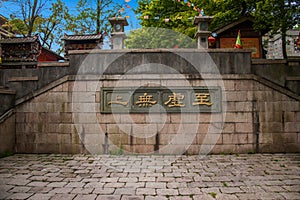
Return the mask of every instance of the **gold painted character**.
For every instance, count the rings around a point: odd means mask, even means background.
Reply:
[[[211,106],[212,104],[209,97],[210,97],[210,94],[208,93],[197,93],[195,94],[196,98],[192,104],[193,106],[198,105],[204,105]]]
[[[172,93],[174,94],[170,95],[168,101],[164,102],[164,104],[171,108],[174,107],[183,107],[186,105],[182,103],[181,100],[182,100],[186,97],[180,93]]]
[[[138,101],[137,100],[136,105],[138,105],[140,107],[151,107],[151,106],[156,104],[157,102],[158,101],[154,101],[152,100],[153,96],[154,95],[149,95],[146,93],[145,92],[143,96],[139,96]]]
[[[122,97],[121,97],[118,95],[117,94],[115,101],[110,101],[109,100],[108,105],[116,104],[126,106],[128,105],[128,102],[126,102],[122,101]]]

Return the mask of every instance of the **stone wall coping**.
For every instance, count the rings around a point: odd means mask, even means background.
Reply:
[[[9,110],[2,115],[0,117],[0,125],[2,123],[8,118],[12,115],[14,114],[14,109],[11,109]]]
[[[160,48],[158,49],[124,49],[116,50],[118,49],[110,50],[103,50],[99,49],[89,50],[71,50],[69,51],[69,55],[84,54],[106,54],[125,53],[159,53],[168,52],[177,53],[175,52],[182,53],[252,53],[251,49],[237,49],[231,48],[225,49],[170,49]]]
[[[38,76],[34,76],[32,77],[12,77],[8,79],[8,82],[14,82],[29,81],[38,81],[39,80]]]
[[[16,100],[15,105],[16,106],[21,104],[48,91],[55,87],[68,81],[95,81],[116,80],[120,80],[121,76],[123,80],[140,80],[163,79],[170,80],[174,79],[178,80],[178,78],[185,80],[192,80],[194,79],[203,80],[207,79],[212,80],[254,80],[259,82],[264,85],[274,89],[279,92],[288,96],[296,100],[300,101],[300,96],[284,88],[256,75],[250,74],[237,75],[235,74],[228,74],[220,76],[216,76],[216,74],[194,75],[180,75],[174,76],[174,74],[166,74],[163,78],[162,75],[143,74],[142,76],[140,75],[99,75],[101,76],[93,75],[68,75],[61,78],[36,91],[21,98]]]
[[[69,62],[58,62],[55,61],[51,62],[38,62],[38,66],[39,68],[54,67],[69,67]]]
[[[288,62],[284,59],[252,59],[252,65],[262,65],[266,64],[264,65],[275,64],[285,64]]]
[[[15,90],[5,89],[0,89],[0,94],[10,94],[15,95],[16,93],[16,91]]]

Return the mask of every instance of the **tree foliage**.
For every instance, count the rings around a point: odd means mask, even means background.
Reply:
[[[286,33],[287,31],[300,23],[300,0],[265,0],[257,2],[256,12],[254,13],[256,21],[255,26],[257,30],[269,28],[272,34],[280,33],[282,37],[282,47],[283,57],[287,59],[286,46]]]
[[[74,34],[96,34],[100,33],[100,31],[109,33],[111,29],[110,30],[110,25],[108,19],[109,18],[117,15],[119,10],[120,10],[121,6],[116,0],[79,0],[76,7],[76,11],[67,18],[67,25],[66,30]]]
[[[199,14],[199,10],[203,9],[206,15],[215,16],[210,26],[210,30],[214,30],[223,26],[245,15],[251,15],[255,17],[255,21],[254,22],[256,30],[272,30],[272,33],[280,32],[283,37],[283,41],[285,41],[285,34],[287,30],[299,23],[299,9],[300,7],[299,0],[189,0],[188,2],[181,0],[166,0],[162,1],[158,0],[139,0],[138,3],[139,7],[136,9],[136,13],[139,14],[139,18],[143,27],[158,27],[171,29],[189,36],[189,37],[193,37],[197,30],[195,26],[192,23],[192,19]],[[133,44],[135,37],[129,37]],[[171,19],[167,23],[165,19]],[[282,50],[285,52],[285,45]]]

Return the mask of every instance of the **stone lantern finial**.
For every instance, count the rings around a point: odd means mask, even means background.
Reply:
[[[109,21],[113,27],[113,32],[111,33],[112,37],[112,43],[113,49],[123,49],[124,47],[124,40],[126,37],[125,33],[124,32],[124,26],[128,26],[128,22],[127,22],[126,18],[118,17],[112,17],[114,18],[109,18]]]
[[[212,16],[196,16],[194,19],[194,20],[193,24],[198,26],[198,30],[195,36],[196,38],[197,36],[198,49],[203,48],[208,48],[208,37],[211,33],[212,32],[208,30],[208,27],[213,18]]]

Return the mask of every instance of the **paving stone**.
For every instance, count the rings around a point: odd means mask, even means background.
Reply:
[[[158,195],[162,195],[162,196],[166,195],[164,196],[169,195],[167,196],[172,195],[179,195],[179,193],[177,189],[156,189]]]
[[[113,193],[116,195],[135,195],[136,191],[136,188],[116,188],[115,192]]]
[[[120,200],[121,199],[121,195],[100,195],[102,196],[98,196],[96,200]]]
[[[297,200],[295,199],[299,200],[300,199],[300,195],[299,190],[300,190],[298,187],[298,192],[283,193],[280,193],[280,195],[281,195],[286,199],[293,200]]]
[[[166,185],[168,185],[164,182],[146,182],[146,188],[157,188],[166,189]]]
[[[29,200],[50,200],[53,196],[54,195],[46,194],[35,194],[28,199]]]
[[[179,194],[182,195],[191,195],[202,194],[201,190],[198,188],[179,188]]]
[[[144,200],[144,196],[129,196],[123,195],[121,199],[122,200]]]
[[[56,188],[63,187],[68,183],[66,182],[53,182],[51,183],[50,183],[46,186],[48,187],[52,187]]]
[[[145,200],[168,200],[168,198],[164,196],[147,196],[146,195]]]
[[[27,186],[32,186],[43,187],[49,184],[49,182],[35,181],[33,181],[29,183],[28,182]],[[60,185],[59,187],[61,187]]]
[[[101,195],[109,195],[114,193],[115,189],[116,188],[103,188],[105,189],[101,188],[95,188],[93,191],[93,193]]]
[[[49,200],[73,200],[75,198],[76,194],[56,194]]]
[[[231,194],[242,193],[243,191],[238,187],[224,187],[220,188],[221,192],[227,194]]]
[[[35,194],[31,193],[14,193],[6,198],[11,199],[26,199]]]
[[[74,200],[84,200],[82,199],[87,200],[94,200],[98,197],[97,196],[96,194],[80,194],[76,196]]]
[[[13,193],[24,193],[28,192],[31,188],[32,187],[22,186],[17,186],[13,188],[8,192]]]
[[[143,199],[147,200],[156,199],[194,199],[228,199],[232,200],[239,199],[299,199],[300,189],[300,177],[299,154],[272,154],[238,155],[208,155],[204,157],[194,156],[181,156],[141,155],[134,156],[126,155],[117,156],[101,155],[94,156],[88,155],[72,155],[66,162],[65,155],[25,155],[19,154],[0,160],[0,199],[48,199],[52,200],[79,199],[130,199]]]
[[[71,192],[71,193],[78,194],[91,194],[93,192],[94,188],[85,188],[77,187],[79,188],[74,188]]]
[[[156,195],[156,190],[152,188],[137,188],[136,193],[136,195]]]

